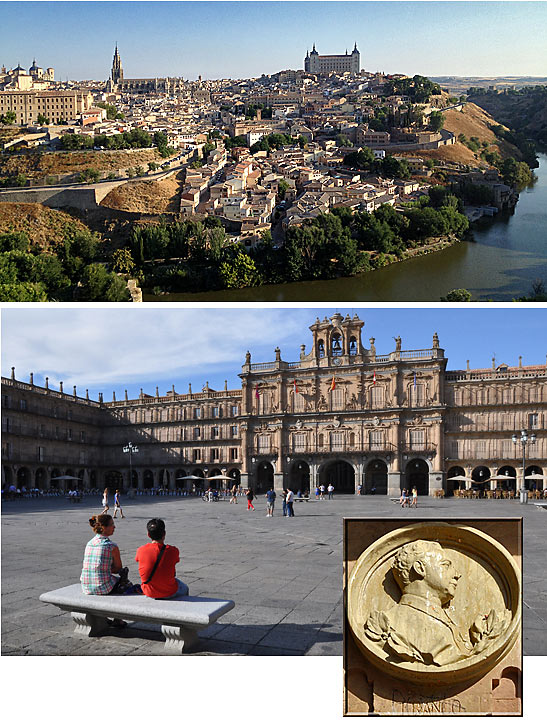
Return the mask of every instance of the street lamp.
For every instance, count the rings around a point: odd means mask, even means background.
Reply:
[[[521,483],[520,492],[526,491],[525,475],[526,457],[526,447],[528,443],[532,445],[536,443],[536,437],[534,433],[532,433],[528,436],[527,430],[521,430],[519,437],[515,432],[512,437],[512,441],[516,446],[519,442],[522,446],[523,465],[522,468],[522,479]],[[521,497],[521,502],[525,502],[522,499]]]
[[[129,479],[129,488],[132,488],[132,455],[139,452],[139,448],[135,445],[130,442],[122,448],[124,453],[129,453],[129,468],[130,472]]]

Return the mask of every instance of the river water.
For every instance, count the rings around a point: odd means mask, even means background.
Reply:
[[[473,300],[509,301],[518,296],[530,294],[533,280],[540,279],[547,285],[547,155],[541,153],[536,171],[537,181],[521,192],[519,201],[513,214],[504,214],[473,230],[474,241],[459,242],[445,250],[394,264],[382,269],[352,277],[331,280],[281,284],[234,290],[152,296],[145,296],[145,301],[207,301],[219,303],[229,301],[330,301],[334,302],[365,301],[375,302],[412,301],[437,302],[453,288],[465,288],[471,291]]]

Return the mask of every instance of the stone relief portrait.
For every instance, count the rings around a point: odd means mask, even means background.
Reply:
[[[425,665],[444,666],[480,653],[508,627],[512,614],[506,608],[501,614],[494,609],[480,609],[471,626],[467,629],[459,626],[453,615],[454,608],[452,604],[462,573],[445,552],[440,543],[420,540],[404,545],[396,554],[392,563],[392,573],[402,594],[398,603],[387,612],[375,611],[370,614],[365,624],[365,633],[368,638],[387,649],[394,658]]]
[[[386,673],[401,679],[422,678],[424,682],[449,683],[480,677],[497,663],[514,645],[520,633],[521,601],[521,572],[511,554],[496,540],[476,528],[441,522],[424,522],[404,526],[388,533],[369,546],[357,557],[346,582],[347,621],[358,647],[367,660]]]

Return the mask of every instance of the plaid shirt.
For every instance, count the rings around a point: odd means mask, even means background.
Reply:
[[[107,537],[97,534],[87,543],[85,551],[82,573],[80,578],[83,593],[90,595],[105,595],[109,594],[115,584],[117,579],[113,576],[111,572],[113,548],[116,545]]]

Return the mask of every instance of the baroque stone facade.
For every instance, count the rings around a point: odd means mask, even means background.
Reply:
[[[366,348],[361,339],[363,320],[337,314],[312,324],[312,345],[308,353],[302,344],[298,362],[285,362],[276,348],[274,362],[252,364],[250,351],[245,356],[239,389],[215,391],[207,385],[199,392],[178,393],[174,387],[163,396],[140,393],[138,398],[97,402],[60,389],[43,388],[11,378],[2,378],[2,483],[49,488],[52,479],[64,475],[81,479],[81,486],[186,487],[208,485],[207,477],[223,475],[263,493],[269,486],[305,491],[332,481],[337,492],[355,493],[360,485],[365,493],[399,495],[401,488],[416,486],[420,495],[451,494],[458,488],[518,490],[522,483],[522,447],[511,440],[512,434],[523,429],[536,433],[536,443],[527,445],[525,475],[547,476],[547,366],[493,367],[489,369],[446,371],[447,359],[435,332],[430,349],[403,350],[401,338],[395,338],[395,350],[378,355],[373,337]],[[132,478],[129,474],[129,455],[122,450],[130,440],[140,451],[131,456]],[[525,480],[526,487],[545,488],[544,480]],[[451,480],[456,475],[468,480]]]

